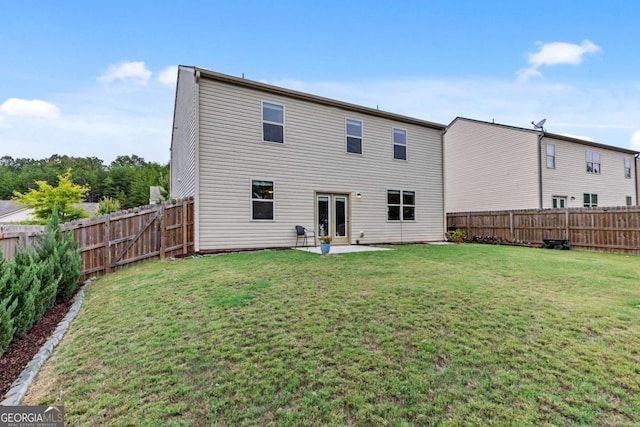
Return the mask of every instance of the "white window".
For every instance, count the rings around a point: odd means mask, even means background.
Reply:
[[[362,121],[357,120],[347,119],[346,122],[346,136],[347,152],[352,153],[358,154],[362,154]]]
[[[557,196],[553,196],[552,203],[552,207],[555,208],[565,208],[567,199],[566,197]]]
[[[262,102],[263,135],[263,141],[267,142],[284,143],[284,107],[285,106],[266,102]]]
[[[631,206],[632,204],[632,196],[626,196],[626,206]]]
[[[631,178],[631,158],[624,157],[624,174],[625,178]]]
[[[254,220],[274,220],[274,181],[252,180],[251,183],[251,190],[252,214],[251,218]]]
[[[555,145],[553,144],[546,144],[546,162],[547,168],[555,168]]]
[[[415,192],[413,191],[387,190],[388,214],[388,221],[415,221]]]
[[[584,207],[597,207],[598,203],[597,196],[597,194],[594,194],[584,193],[583,198],[584,203],[583,204]]]
[[[600,155],[598,152],[586,151],[586,169],[587,173],[597,174],[601,174],[600,161]]]
[[[406,130],[395,128],[393,128],[393,143],[394,159],[401,160],[407,160],[407,134]]]

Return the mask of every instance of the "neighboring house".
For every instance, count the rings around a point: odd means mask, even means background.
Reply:
[[[295,225],[302,225],[319,235],[332,235],[334,244],[402,243],[443,240],[444,224],[442,150],[442,134],[444,125],[402,116],[192,67],[179,66],[171,150],[171,198],[195,196],[195,250],[204,252],[217,250],[293,246],[296,241]]]
[[[150,186],[150,189],[149,204],[152,205],[158,204],[163,202],[164,200],[162,194],[164,190],[164,188],[160,186]]]
[[[30,220],[32,215],[33,211],[25,206],[17,202],[9,200],[0,200],[0,224],[9,223],[14,223],[22,221]]]
[[[33,220],[33,210],[15,201],[9,200],[0,200],[0,224],[17,223],[23,221]],[[77,208],[81,208],[87,211],[91,217],[96,215],[99,203],[87,203],[78,203],[73,205]]]
[[[446,212],[551,208],[637,205],[638,201],[636,151],[606,145],[538,130],[522,128],[457,117],[448,127],[444,135],[445,206]]]

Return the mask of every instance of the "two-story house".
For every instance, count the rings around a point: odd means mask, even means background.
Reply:
[[[444,125],[394,114],[192,67],[179,66],[171,150],[171,197],[195,196],[195,250],[201,252],[231,249],[293,246],[296,240],[295,225],[302,225],[315,232],[317,236],[332,235],[334,244],[440,241],[443,237],[444,215],[442,136]]]
[[[546,132],[542,129],[528,129],[458,117],[448,127],[444,135],[445,205],[446,212],[547,208],[620,206],[637,204],[636,151]]]

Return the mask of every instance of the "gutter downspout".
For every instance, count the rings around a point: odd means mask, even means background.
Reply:
[[[638,160],[640,157],[640,153],[636,153],[634,157],[634,171],[636,200],[635,206],[640,205],[638,189],[638,174],[637,176],[638,171],[637,164]]]
[[[445,128],[445,129],[441,131],[441,181],[442,201],[443,223],[442,237],[444,241],[445,234],[448,228],[448,222],[446,204],[446,200],[445,193],[446,189],[445,174],[445,155],[444,136],[449,128]]]
[[[543,190],[542,167],[542,140],[544,137],[544,130],[543,128],[538,136],[538,174],[539,196],[539,209],[543,209]]]
[[[200,249],[200,183],[200,117],[200,71],[196,70],[194,74],[194,90],[195,116],[196,123],[195,124],[195,186],[194,209],[194,252],[199,253]]]

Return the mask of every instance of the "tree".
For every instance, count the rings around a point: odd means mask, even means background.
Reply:
[[[81,218],[85,218],[89,217],[88,213],[84,210],[73,206],[73,204],[82,202],[89,189],[88,187],[72,183],[71,170],[70,168],[63,174],[58,176],[58,185],[55,187],[49,184],[45,181],[35,181],[38,188],[32,189],[25,193],[14,191],[14,199],[26,206],[35,210],[34,214],[38,222],[45,223],[52,214],[54,208],[57,207],[60,217],[61,222],[66,222]]]

